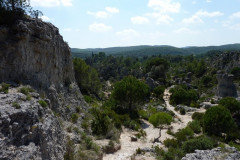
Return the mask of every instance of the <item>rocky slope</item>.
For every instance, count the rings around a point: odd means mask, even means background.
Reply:
[[[187,154],[184,158],[183,156],[182,160],[239,160],[240,158],[240,153],[236,148],[232,147],[228,147],[221,149],[220,147],[210,150],[196,150],[195,153]]]
[[[9,159],[35,159],[62,160],[66,149],[65,145],[68,134],[65,130],[69,125],[79,128],[83,114],[79,114],[80,119],[73,125],[70,121],[73,113],[76,113],[76,108],[83,110],[87,110],[86,104],[78,87],[75,82],[74,74],[71,56],[69,47],[60,34],[58,28],[49,23],[42,22],[42,20],[28,19],[18,21],[11,27],[0,26],[0,82],[10,83],[12,87],[18,87],[20,84],[29,85],[39,93],[31,93],[31,100],[21,93],[19,93],[17,89],[11,88],[8,94],[0,92],[0,159],[8,160]],[[40,97],[44,98],[48,105],[44,109],[39,103]],[[79,138],[75,135],[71,135],[75,143]]]
[[[31,99],[27,99],[27,96],[21,93],[18,93],[16,89],[11,89],[9,94],[0,93],[0,151],[0,159],[9,159],[13,160],[17,159],[21,160],[26,159],[33,159],[37,160],[42,159],[63,159],[64,145],[64,137],[62,128],[57,118],[55,117],[50,109],[50,103],[45,108],[40,105],[39,102],[41,99],[38,93],[31,93]]]

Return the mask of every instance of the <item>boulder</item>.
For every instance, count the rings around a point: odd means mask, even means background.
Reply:
[[[150,88],[152,90],[160,84],[152,79],[153,78],[147,77],[146,82],[146,83]]]
[[[176,107],[178,110],[183,109],[187,112],[194,112],[198,109],[190,107],[183,105],[177,105]]]
[[[209,102],[203,102],[199,105],[202,107],[206,109],[208,109],[212,107],[219,105],[217,104],[212,104]]]

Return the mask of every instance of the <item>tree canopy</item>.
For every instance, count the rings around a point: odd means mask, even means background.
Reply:
[[[112,98],[115,99],[119,106],[121,106],[121,108],[126,109],[131,112],[136,109],[137,105],[142,102],[144,102],[149,95],[149,87],[142,81],[132,76],[128,76],[123,79],[122,80],[115,83],[114,88],[112,94]]]
[[[236,125],[235,124],[231,115],[228,109],[227,109],[222,106],[216,106],[207,110],[203,118],[203,128],[206,133],[210,135],[221,135],[221,133],[228,133],[234,129]]]

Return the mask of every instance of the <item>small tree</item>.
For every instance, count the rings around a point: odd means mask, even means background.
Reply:
[[[37,10],[31,10],[30,13],[33,18],[38,19],[39,19],[39,17],[43,16],[43,13],[41,11]]]
[[[224,97],[226,98],[222,98],[219,102],[219,104],[223,106],[228,109],[231,113],[232,115],[240,112],[240,102],[235,99],[236,98],[230,97]]]
[[[172,121],[172,116],[164,112],[159,112],[157,113],[156,113],[151,116],[150,115],[149,121],[152,125],[153,123],[153,126],[160,129],[159,134],[159,139],[161,136],[161,129],[162,129],[164,125],[170,125]]]
[[[149,88],[144,82],[139,80],[132,76],[127,76],[129,77],[126,77],[122,80],[118,82],[114,85],[114,88],[112,93],[112,97],[122,109],[126,109],[131,113],[132,111],[137,109],[137,105],[142,102],[144,102],[149,95]]]
[[[222,132],[223,133],[228,133],[233,130],[236,126],[230,113],[228,109],[227,109],[222,106],[216,106],[207,110],[203,118],[203,128],[206,133],[210,135],[215,135],[220,136]]]

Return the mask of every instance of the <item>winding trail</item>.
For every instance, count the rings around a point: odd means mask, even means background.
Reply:
[[[123,130],[120,137],[121,149],[118,151],[112,154],[106,154],[103,156],[103,160],[130,160],[132,155],[136,152],[136,149],[141,148],[152,148],[152,146],[155,146],[164,147],[162,143],[153,143],[153,139],[158,137],[159,135],[159,129],[152,127],[154,126],[147,121],[143,120],[142,119],[143,123],[142,128],[147,134],[146,139],[144,140],[139,140],[136,142],[131,142],[131,138],[130,137],[134,135],[136,132],[130,130],[125,128]],[[169,88],[165,90],[164,95],[164,100],[166,104],[167,109],[174,112],[175,113],[174,122],[170,125],[174,128],[171,131],[176,132],[180,129],[184,128],[187,126],[188,122],[192,121],[191,115],[192,117],[193,112],[189,112],[184,115],[179,114],[178,112],[174,110],[174,107],[169,104],[170,96],[170,91],[169,93],[170,88]],[[168,129],[163,129],[162,128],[160,141],[162,142],[166,139],[168,138],[172,138],[172,136],[166,133]],[[147,160],[152,160],[156,159],[149,154],[146,155],[142,156],[141,157],[142,160],[146,159]],[[204,110],[202,109],[198,109],[197,112],[204,112]]]

